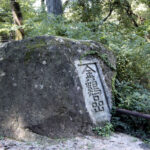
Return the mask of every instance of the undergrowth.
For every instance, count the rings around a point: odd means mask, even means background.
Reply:
[[[110,123],[106,123],[104,127],[97,127],[93,128],[93,132],[98,135],[100,136],[107,137],[108,137],[113,133],[114,129],[112,124]]]
[[[121,108],[137,111],[144,113],[150,113],[150,66],[150,44],[145,38],[149,31],[143,30],[144,26],[139,28],[134,28],[128,29],[113,23],[108,22],[101,25],[99,25],[99,22],[76,22],[72,20],[68,20],[64,17],[55,17],[44,15],[39,14],[39,19],[42,20],[38,23],[30,22],[32,26],[29,25],[27,32],[27,36],[31,37],[39,35],[51,35],[64,36],[70,38],[85,40],[94,40],[102,43],[106,47],[112,51],[113,51],[117,59],[117,70],[116,82],[114,90],[114,106]],[[139,137],[149,141],[150,135],[150,122],[147,120],[130,116],[120,115],[116,114],[114,110],[112,122],[114,130],[128,133]],[[107,135],[112,131],[112,126],[107,125],[106,128],[96,128],[95,131],[100,135]],[[99,52],[92,51],[88,53],[99,57],[107,64],[111,67],[107,62],[107,58],[99,55]]]
[[[113,88],[114,98],[114,106],[121,108],[137,111],[150,114],[150,43],[147,39],[148,35],[150,35],[150,20],[147,21],[139,27],[130,27],[126,28],[120,23],[110,22],[102,23],[101,18],[97,19],[97,15],[93,18],[93,14],[97,14],[91,11],[94,9],[90,9],[90,19],[87,15],[87,21],[83,21],[84,17],[75,15],[73,19],[68,19],[63,16],[54,17],[54,16],[47,15],[47,13],[31,9],[31,5],[28,5],[27,9],[22,8],[25,13],[23,29],[25,30],[26,37],[31,37],[43,35],[51,35],[64,36],[70,38],[86,40],[94,40],[102,43],[106,47],[112,51],[113,51],[117,59],[117,72],[115,88]],[[120,115],[116,114],[114,108],[112,122],[115,130],[123,131],[127,133],[133,134],[139,137],[142,137],[148,141],[148,138],[150,138],[150,122],[147,120],[130,116]],[[9,13],[5,19],[5,23],[0,23],[0,34],[9,34],[12,32],[14,32],[16,27],[14,25],[10,25],[9,21],[11,17]],[[99,128],[95,129],[100,135],[107,134],[111,128],[108,124],[107,127],[103,129]],[[99,53],[94,51],[95,52],[89,52],[89,54],[97,55],[111,67],[107,60],[106,56],[100,56]],[[6,9],[8,5],[6,5],[1,12],[6,11],[10,11],[10,7],[8,10]],[[77,14],[83,13],[83,10],[78,9],[79,11]],[[19,1],[22,7],[26,3]],[[99,12],[101,8],[97,8]]]

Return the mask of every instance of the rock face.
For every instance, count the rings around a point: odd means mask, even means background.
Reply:
[[[29,131],[42,135],[54,138],[59,137],[67,137],[79,133],[91,133],[93,125],[103,125],[104,122],[109,121],[110,117],[111,102],[112,80],[114,75],[115,61],[114,55],[100,44],[93,41],[79,41],[62,38],[60,37],[44,36],[20,41],[16,41],[3,45],[0,49],[0,135],[11,137],[18,139],[24,139],[29,137]],[[100,96],[90,93],[90,88],[86,83],[84,87],[84,80],[83,75],[88,82],[96,83],[96,87],[92,84],[98,94],[104,93]],[[95,99],[95,104],[91,102]],[[90,74],[90,80],[88,77]],[[90,95],[92,99],[91,101]]]

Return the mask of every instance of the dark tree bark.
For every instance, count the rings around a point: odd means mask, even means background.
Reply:
[[[41,4],[42,12],[46,11],[45,10],[45,2],[44,4],[45,0],[41,0]]]
[[[46,4],[48,13],[50,13],[51,15],[51,13],[55,15],[61,15],[63,12],[62,4],[61,0],[46,0]]]
[[[103,22],[105,22],[111,15],[113,11],[113,6],[111,2],[111,0],[109,0],[109,12],[107,16],[103,19]]]
[[[21,11],[20,6],[18,2],[15,1],[17,0],[10,0],[10,1],[12,12],[14,23],[18,26],[22,26],[22,21],[23,19]],[[22,40],[24,37],[24,31],[21,27],[19,28],[15,31],[16,35],[16,38],[14,39],[18,40]]]
[[[125,9],[127,14],[132,21],[135,27],[138,27],[138,25],[135,19],[133,18],[137,16],[133,13],[133,12],[129,3],[127,0],[125,0]]]
[[[119,113],[133,116],[142,118],[149,119],[150,121],[150,115],[148,114],[141,113],[137,112],[124,109],[116,109],[116,112]]]
[[[121,9],[122,11],[125,10],[126,14],[128,17],[128,19],[129,17],[131,21],[135,27],[138,27],[138,23],[137,23],[135,18],[138,16],[134,14],[131,7],[130,2],[129,4],[128,0],[123,0],[123,3],[120,2],[120,0],[115,0],[113,3],[114,7],[116,7],[116,9]]]
[[[63,8],[65,11],[65,9],[69,3],[70,1],[71,0],[66,0],[64,4],[63,3]]]
[[[44,0],[41,0],[41,4],[44,4]]]

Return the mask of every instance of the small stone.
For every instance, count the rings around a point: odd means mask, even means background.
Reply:
[[[76,50],[80,53],[83,51],[80,49]]]
[[[44,87],[44,85],[39,85],[40,89],[43,89]]]
[[[80,112],[78,113],[83,114],[83,111],[81,110],[78,111]]]
[[[2,57],[0,57],[0,61],[1,61],[5,58]]]
[[[0,72],[0,77],[2,77],[6,75],[6,73],[4,72]]]
[[[36,88],[38,88],[38,85],[36,84],[33,86]]]
[[[16,87],[17,87],[17,83],[13,83],[13,86]]]
[[[100,47],[94,43],[91,43],[90,48],[91,46],[91,50],[92,49]]]
[[[57,38],[55,39],[61,43],[64,43],[64,40],[61,38]]]
[[[45,60],[41,63],[44,65],[48,64],[47,63]]]
[[[78,85],[77,90],[80,90],[80,87]]]

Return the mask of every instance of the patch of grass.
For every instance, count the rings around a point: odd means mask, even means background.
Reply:
[[[109,137],[113,132],[114,131],[113,126],[111,123],[105,123],[107,124],[103,127],[97,127],[93,128],[93,131],[98,135],[104,137]]]

